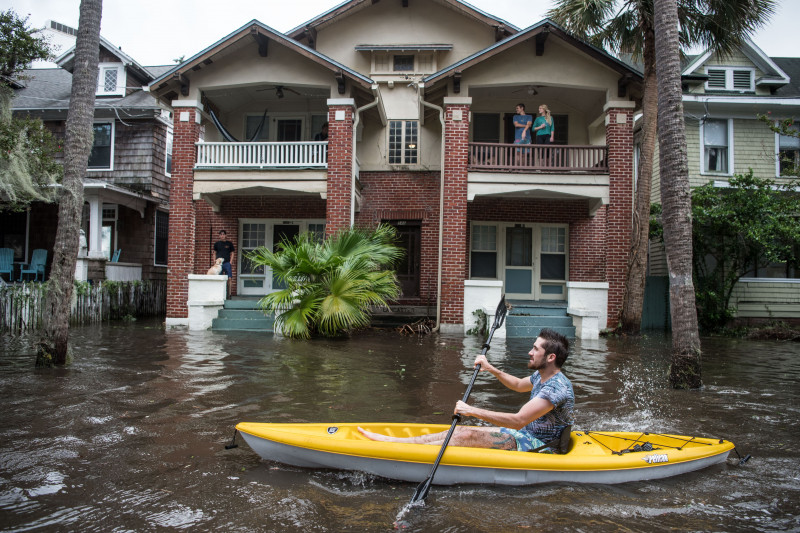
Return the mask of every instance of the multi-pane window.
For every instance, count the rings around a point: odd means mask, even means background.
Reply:
[[[480,225],[474,224],[471,229],[472,245],[470,265],[472,278],[486,278],[497,279],[497,227],[494,225]]]
[[[250,142],[254,142],[267,141],[269,138],[269,119],[263,115],[248,115],[246,118],[246,126],[245,139]]]
[[[112,167],[113,141],[113,134],[114,132],[113,123],[97,123],[93,125],[94,137],[93,146],[89,157],[88,168],[95,170],[110,170]]]
[[[164,211],[156,211],[155,226],[155,254],[154,261],[155,265],[166,266],[168,261],[168,238],[169,232],[168,213]]]
[[[100,64],[98,72],[98,80],[96,92],[97,95],[116,95],[123,96],[125,93],[125,83],[124,72],[121,64]]]
[[[415,55],[393,55],[393,70],[397,72],[401,72],[414,71],[414,63]]]
[[[566,279],[566,228],[562,227],[541,227],[541,269],[540,278],[544,280],[562,280]]]
[[[728,120],[706,119],[703,124],[704,166],[704,172],[713,172],[728,173],[729,169],[729,124]]]
[[[418,160],[418,122],[413,120],[406,121],[390,121],[389,126],[389,164],[416,164]]]
[[[262,223],[242,223],[241,250],[241,254],[242,258],[240,268],[241,274],[264,274],[264,266],[255,264],[247,258],[248,253],[253,251],[257,248],[265,245],[266,239],[266,224]]]
[[[313,237],[314,241],[318,243],[322,243],[324,239],[325,233],[325,223],[308,223],[308,231]]]
[[[166,133],[165,163],[165,173],[167,176],[171,176],[172,170],[173,143],[174,134],[172,129],[168,129]]]
[[[797,123],[792,126],[795,135],[779,135],[779,148],[778,157],[780,176],[789,175],[794,175],[800,167],[800,137],[798,137],[800,130]]]

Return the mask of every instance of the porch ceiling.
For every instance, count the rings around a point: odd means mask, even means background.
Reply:
[[[330,87],[305,86],[296,84],[287,84],[276,81],[244,86],[213,88],[202,91],[222,112],[234,112],[244,107],[255,110],[262,110],[265,106],[272,111],[280,111],[281,107],[288,107],[296,103],[316,100],[325,102],[331,95]]]
[[[516,104],[521,102],[526,104],[526,113],[536,116],[538,104],[547,104],[550,109],[557,113],[572,112],[579,112],[592,117],[601,114],[606,101],[606,95],[604,91],[581,88],[574,88],[548,85],[534,81],[530,83],[479,87],[473,86],[469,87],[467,91],[473,102],[472,107],[479,109],[489,103],[494,110],[499,107],[513,114]]]

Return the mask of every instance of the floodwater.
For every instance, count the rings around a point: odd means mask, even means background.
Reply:
[[[754,456],[740,467],[734,453],[727,463],[669,479],[612,485],[555,484],[524,487],[470,486],[433,487],[423,507],[404,510],[417,485],[376,478],[362,473],[306,470],[261,460],[239,437],[239,448],[225,450],[239,421],[320,422],[379,421],[449,423],[453,405],[460,399],[471,376],[471,363],[484,340],[451,336],[402,337],[392,331],[370,331],[348,340],[293,341],[260,333],[164,331],[156,321],[75,328],[70,335],[76,358],[68,369],[33,369],[33,350],[26,339],[1,338],[0,347],[0,531],[262,531],[291,532],[390,531],[399,514],[410,532],[584,531],[800,531],[800,449],[797,444],[800,403],[800,348],[798,344],[704,338],[703,390],[674,392],[667,385],[669,339],[658,335],[644,338],[576,342],[564,371],[572,379],[576,394],[576,429],[650,431],[720,437],[734,441],[740,453]],[[509,373],[524,376],[530,341],[493,339],[489,359]],[[509,411],[526,400],[482,373],[474,386],[471,401]]]

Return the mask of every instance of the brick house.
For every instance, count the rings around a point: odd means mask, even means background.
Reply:
[[[351,0],[284,34],[253,20],[151,82],[150,92],[174,110],[174,144],[171,189],[167,324],[187,324],[188,274],[203,274],[212,262],[211,246],[221,228],[236,245],[232,293],[257,296],[276,289],[271,274],[252,267],[243,255],[257,246],[272,246],[282,238],[306,231],[329,234],[351,225],[391,224],[397,227],[408,256],[397,271],[403,287],[400,303],[436,306],[441,328],[461,331],[469,312],[469,286],[501,282],[504,294],[516,300],[562,302],[571,308],[596,314],[602,327],[614,324],[622,302],[631,219],[633,180],[633,118],[641,88],[641,75],[612,56],[571,36],[548,19],[523,30],[456,0],[363,2]],[[515,147],[512,114],[520,101],[534,117],[539,104],[546,104],[554,115],[556,145]],[[326,121],[330,130],[326,142],[314,139]]]
[[[79,253],[76,278],[83,280],[166,280],[166,274],[172,127],[171,110],[141,88],[170,67],[144,67],[101,36],[97,95],[95,104],[94,143],[84,181],[84,209],[82,223],[85,245]],[[29,68],[15,90],[12,108],[14,115],[38,117],[59,139],[64,136],[71,89],[74,52],[73,46],[55,60],[57,68]],[[49,275],[58,217],[58,205],[33,202],[25,212],[0,212],[0,247],[15,249],[15,263],[29,262],[33,249],[48,249],[46,275]],[[76,30],[57,23],[49,22],[61,34],[74,37]],[[58,159],[63,157],[63,152],[54,155]]]

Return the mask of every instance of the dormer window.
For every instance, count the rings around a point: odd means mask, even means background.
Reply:
[[[708,79],[705,85],[706,90],[749,92],[754,92],[754,69],[727,67],[710,67],[706,69]]]
[[[123,65],[118,63],[102,64],[99,65],[97,95],[113,95],[124,96],[125,92],[125,78]]]
[[[413,74],[429,74],[437,71],[437,56],[452,50],[454,45],[448,44],[422,44],[394,45],[362,44],[356,46],[355,50],[361,52],[370,52],[372,56],[372,63],[371,74],[396,78]]]
[[[415,69],[415,55],[400,55],[398,54],[393,56],[393,70],[396,72],[413,72]]]

